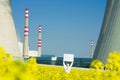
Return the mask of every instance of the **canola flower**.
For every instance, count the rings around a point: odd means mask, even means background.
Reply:
[[[98,69],[102,70],[103,68],[103,63],[102,62],[98,60],[96,60],[92,61],[92,63],[90,65],[91,68]]]
[[[36,63],[36,59],[35,58],[31,58],[27,61],[25,62],[17,60],[13,60],[12,56],[10,54],[6,54],[6,53],[3,47],[0,47],[0,80],[119,80],[120,78],[120,73],[119,68],[120,62],[119,56],[120,58],[120,54],[119,52],[115,52],[111,53],[107,60],[107,63],[105,65],[106,70],[103,69],[104,65],[104,64],[97,60],[92,62],[91,64],[91,68],[88,70],[84,70],[76,68],[72,68],[70,73],[65,73],[63,67],[56,66],[52,66],[39,64]]]

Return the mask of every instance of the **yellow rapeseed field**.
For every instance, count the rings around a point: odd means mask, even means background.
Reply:
[[[66,73],[65,74],[64,69],[63,67],[55,66],[44,65],[40,64],[40,65],[36,63],[36,62],[35,58],[30,58],[28,61],[24,62],[16,60],[13,60],[11,55],[10,54],[6,54],[6,53],[3,47],[0,47],[0,80],[119,80],[120,78],[120,73],[118,64],[119,65],[120,65],[119,58],[120,54],[117,53],[119,52],[112,52],[116,54],[114,55],[111,54],[108,59],[108,61],[105,66],[105,69],[107,70],[103,70],[103,64],[102,64],[98,61],[98,64],[97,61],[95,61],[92,63],[91,64],[92,69],[91,67],[89,70],[84,70],[77,68],[72,68],[70,73]],[[116,62],[114,59],[115,57],[117,60]],[[116,57],[117,55],[117,59]],[[102,66],[101,68],[101,64]],[[113,63],[114,62],[116,63]],[[110,65],[112,66],[109,66]]]

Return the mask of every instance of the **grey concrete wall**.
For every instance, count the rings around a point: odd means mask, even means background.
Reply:
[[[116,51],[120,51],[120,0],[107,0],[106,10],[105,13],[102,26],[99,37],[96,47],[94,54],[93,59],[97,59],[103,61],[101,62],[106,62],[106,60],[110,52]]]
[[[19,48],[18,43],[16,32],[13,19],[12,15],[11,4],[11,0],[0,0],[0,46],[4,46],[5,49],[7,53],[9,53],[16,57],[21,57],[23,56],[20,56],[20,52]]]

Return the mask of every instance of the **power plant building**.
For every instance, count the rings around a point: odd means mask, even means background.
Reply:
[[[22,55],[21,57],[20,52],[18,42],[15,28],[13,19],[12,14],[11,4],[11,0],[0,0],[0,20],[1,18],[0,23],[0,46],[3,46],[5,49],[6,53],[12,54],[15,58],[22,58]]]
[[[107,0],[106,10],[105,13],[103,22],[102,26],[98,40],[94,54],[93,59],[97,59],[103,62],[106,62],[106,60],[109,54],[110,53],[114,51],[119,51],[120,53],[120,0]]]
[[[19,58],[27,57],[32,56],[41,56],[42,38],[42,28],[41,24],[39,27],[38,34],[38,52],[34,51],[29,52],[28,38],[29,36],[28,31],[29,33],[28,26],[29,28],[28,21],[28,17],[29,10],[30,9],[26,8],[25,13],[25,17],[24,34],[24,43],[22,44],[18,44],[18,42],[16,32],[12,15],[11,2],[11,0],[0,0],[0,20],[1,18],[0,25],[0,46],[1,46],[5,47],[6,53],[9,53],[13,55],[14,57]],[[106,62],[106,60],[109,54],[110,53],[114,51],[119,51],[120,53],[120,0],[107,0],[106,10],[105,13],[103,21],[102,26],[100,33],[95,50],[94,52],[93,59],[97,59],[103,61],[101,62]],[[23,49],[19,48],[19,45],[21,45]],[[29,54],[30,52],[30,56]],[[35,54],[32,54],[33,53]]]

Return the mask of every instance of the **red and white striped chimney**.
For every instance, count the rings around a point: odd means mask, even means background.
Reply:
[[[29,32],[28,25],[28,19],[29,9],[27,7],[25,10],[25,20],[24,33],[24,37],[23,50],[23,57],[28,57],[29,56],[28,53],[29,49],[28,51],[28,37],[29,33],[27,32]]]
[[[38,30],[38,56],[41,56],[41,52],[42,42],[42,27],[43,26],[39,25]]]

